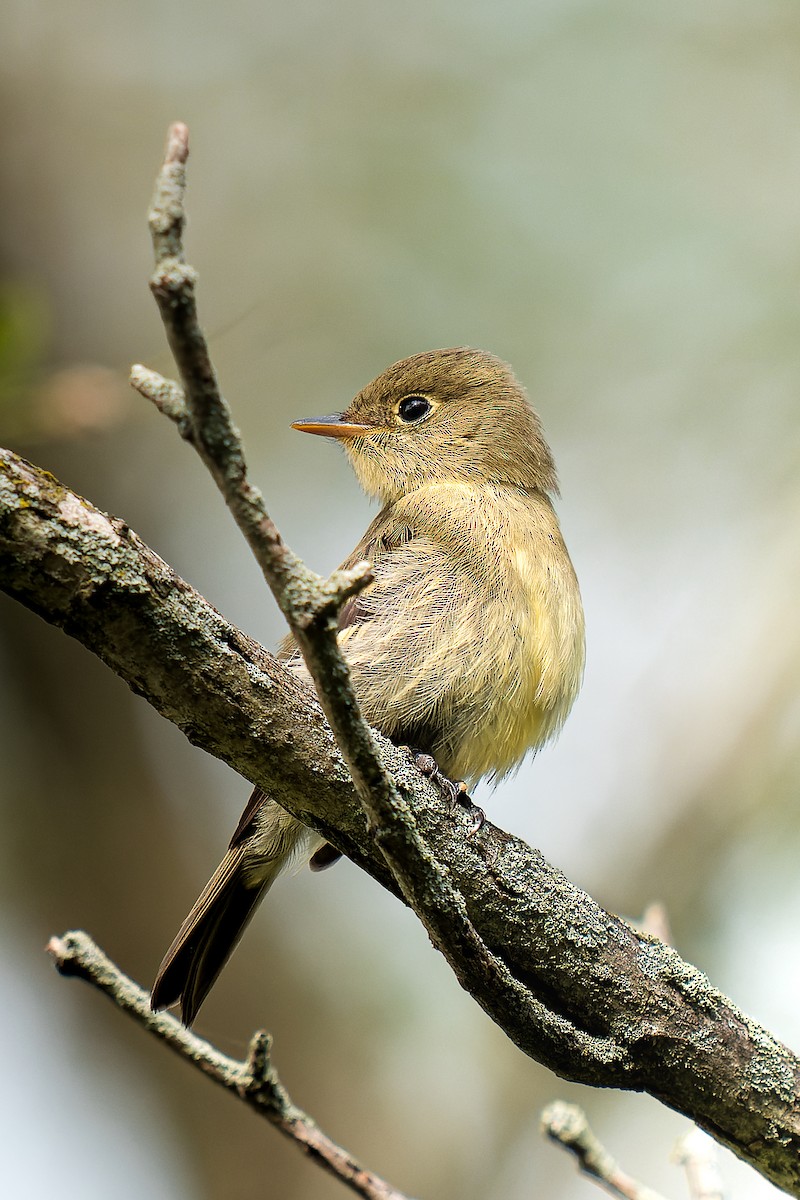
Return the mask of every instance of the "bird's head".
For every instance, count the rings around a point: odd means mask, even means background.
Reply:
[[[429,482],[504,483],[551,494],[558,489],[553,460],[538,418],[509,366],[486,352],[468,348],[451,348],[422,353],[395,363],[362,390],[342,414],[294,422],[294,429],[340,439],[364,490],[387,503]]]

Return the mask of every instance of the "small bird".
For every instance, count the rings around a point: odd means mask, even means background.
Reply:
[[[462,347],[425,352],[395,363],[364,388],[342,414],[298,421],[293,428],[340,441],[364,491],[383,505],[344,567],[369,559],[375,580],[341,612],[339,639],[365,719],[387,737],[433,759],[443,776],[472,785],[483,777],[502,778],[559,731],[580,689],[584,662],[584,618],[578,585],[550,498],[559,493],[554,463],[538,418],[509,366],[487,352]],[[253,792],[221,862],[185,920],[159,968],[150,1001],[155,1010],[180,1001],[182,1020],[190,1025],[263,896],[287,863],[306,859],[318,870],[340,855],[257,787]],[[280,656],[289,669],[308,678],[291,635],[281,645]]]

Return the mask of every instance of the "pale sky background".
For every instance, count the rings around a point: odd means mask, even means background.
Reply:
[[[798,1048],[800,781],[800,341],[797,337],[800,251],[800,7],[792,0],[658,5],[606,0],[294,4],[10,0],[5,4],[0,252],[0,438],[130,525],[229,618],[273,648],[282,623],[208,476],[171,427],[124,385],[131,361],[171,370],[147,281],[151,263],[145,212],[169,121],[191,126],[188,253],[200,273],[200,304],[224,390],[245,434],[253,474],[285,536],[316,570],[327,572],[349,553],[373,514],[336,448],[292,433],[292,418],[337,409],[391,361],[436,345],[475,344],[507,358],[530,390],[560,467],[562,527],[579,576],[588,618],[586,685],[560,740],[482,801],[493,820],[526,838],[608,908],[635,916],[654,898],[667,903],[678,948],[750,1014]],[[2,1090],[5,1191],[34,1200],[332,1198],[344,1190],[87,990],[57,978],[41,950],[50,935],[83,925],[136,977],[146,982],[221,852],[248,792],[247,783],[191,747],[82,649],[0,596],[0,723]],[[623,1166],[672,1197],[685,1191],[669,1151],[686,1123],[651,1099],[568,1086],[522,1056],[462,992],[411,916],[347,862],[318,878],[305,872],[279,883],[202,1013],[197,1030],[236,1055],[259,1025],[274,1032],[276,1065],[295,1100],[365,1163],[420,1200],[580,1200],[593,1190],[537,1132],[539,1110],[553,1097],[577,1097]],[[731,1196],[760,1197],[772,1189],[722,1151]]]

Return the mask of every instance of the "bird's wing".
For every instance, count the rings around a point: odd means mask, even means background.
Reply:
[[[371,563],[377,575],[383,568],[386,560],[394,550],[412,540],[413,532],[406,522],[397,520],[391,506],[387,506],[375,518],[352,553],[341,563],[340,570],[347,570],[365,560]],[[368,617],[364,602],[364,596],[375,585],[371,585],[363,591],[346,602],[339,615],[338,630],[343,630],[349,626],[363,622]],[[278,658],[299,675],[307,679],[293,635],[289,633],[279,642]]]
[[[339,638],[365,719],[387,736],[431,752],[445,771],[453,766],[452,751],[461,739],[475,707],[466,700],[481,690],[467,685],[466,664],[476,661],[475,650],[484,616],[482,598],[484,590],[471,571],[468,560],[453,555],[448,547],[405,511],[391,508],[381,513],[345,565],[367,558],[372,561],[376,580],[347,605],[342,615]]]
[[[482,693],[477,673],[471,687],[464,664],[474,661],[482,623],[486,620],[483,601],[486,592],[471,572],[468,559],[456,555],[401,503],[383,508],[342,566],[346,569],[365,559],[373,564],[375,581],[345,605],[339,618],[339,639],[350,669],[355,691],[366,720],[390,738],[432,753],[444,771],[454,767],[453,749],[462,742],[476,716],[473,697]],[[291,634],[281,643],[280,656],[295,673],[308,677]]]
[[[396,518],[393,508],[387,507],[378,514],[355,549],[341,565],[342,570],[350,569],[358,563],[365,560],[372,564],[377,580],[390,566],[391,557],[399,548],[408,544],[413,539],[413,531],[408,524]],[[370,617],[370,607],[365,604],[365,595],[376,585],[371,585],[345,603],[340,613],[338,627],[340,631],[362,623]]]

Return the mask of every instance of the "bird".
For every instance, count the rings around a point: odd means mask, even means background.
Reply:
[[[578,583],[552,503],[559,493],[554,461],[538,417],[510,366],[490,353],[467,346],[426,351],[394,363],[356,395],[343,413],[295,421],[292,428],[338,441],[366,495],[380,502],[380,511],[343,567],[370,560],[375,581],[345,605],[340,615],[338,638],[364,718],[393,742],[410,747],[445,780],[461,781],[468,790],[480,779],[500,780],[559,732],[581,687],[585,655],[584,617]],[[150,998],[154,1011],[180,1002],[182,1021],[190,1025],[260,902],[286,865],[304,860],[320,870],[340,854],[256,786],[239,821],[224,857],[189,913],[159,967]],[[277,655],[291,672],[311,682],[290,634]]]

